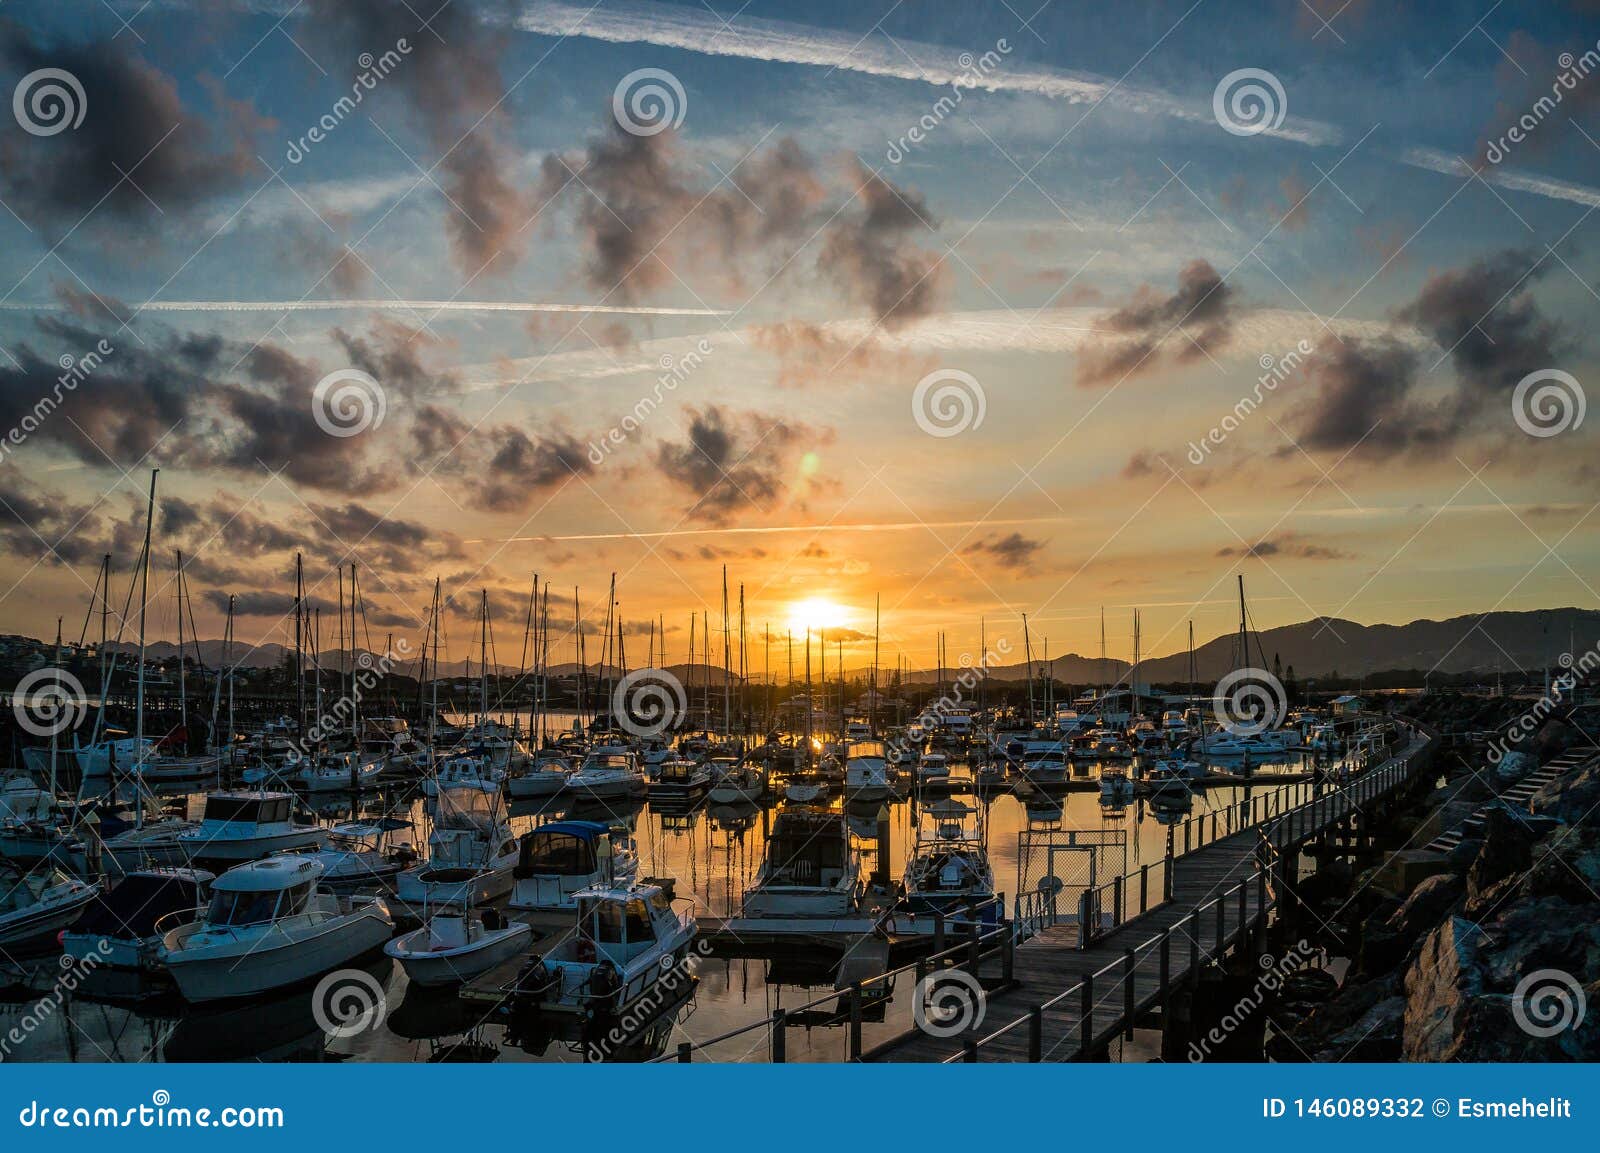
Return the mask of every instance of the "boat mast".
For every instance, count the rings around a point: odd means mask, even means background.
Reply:
[[[146,657],[146,615],[150,553],[155,503],[156,484],[159,468],[154,468],[152,472],[147,509],[144,540],[140,564],[141,591],[140,596],[138,638],[138,671],[136,697],[135,768],[135,781],[137,793],[136,816],[136,827],[142,830],[144,822],[144,791],[142,770],[146,754],[144,743],[144,716],[146,681],[145,661]]]
[[[487,658],[488,624],[487,591],[485,587],[480,592],[480,675],[481,679],[480,692],[480,725],[486,725],[488,721],[488,662]]]
[[[1031,729],[1034,723],[1033,670],[1031,651],[1031,638],[1026,613],[1022,613],[1024,632],[1026,679],[1027,721]]]
[[[729,606],[727,576],[727,567],[724,563],[722,567],[722,629],[724,657],[723,716],[723,732],[725,736],[731,734],[731,657],[729,627]]]
[[[874,740],[877,736],[876,723],[878,704],[878,674],[881,619],[881,593],[875,596],[874,643],[868,715],[869,733]]]
[[[294,613],[295,619],[295,667],[296,679],[297,739],[305,733],[304,661],[303,652],[304,645],[303,600],[303,554],[297,551],[296,558],[295,601]]]

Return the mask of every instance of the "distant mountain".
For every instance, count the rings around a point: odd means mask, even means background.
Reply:
[[[1508,672],[1556,665],[1558,655],[1571,651],[1576,656],[1600,645],[1600,610],[1562,608],[1461,616],[1441,621],[1419,620],[1401,625],[1365,625],[1337,618],[1322,618],[1254,633],[1248,663],[1272,666],[1275,660],[1301,680],[1338,674],[1347,677],[1396,670],[1432,670],[1451,674]],[[1126,678],[1129,662],[1071,654],[1053,658],[1048,664],[1056,680],[1074,685],[1091,685]],[[1194,655],[1197,682],[1214,681],[1235,666],[1237,638],[1232,632],[1198,646]],[[1181,652],[1144,660],[1140,670],[1141,683],[1181,684],[1189,678],[1189,655]],[[272,667],[293,653],[278,642],[251,646],[234,645],[233,662],[243,667]],[[697,663],[672,665],[669,670],[687,685],[721,687],[722,669]],[[1027,678],[1027,665],[1020,663],[992,667],[991,679],[1009,682]],[[224,653],[221,640],[199,641],[199,651],[207,667],[216,667]],[[152,660],[176,656],[176,644],[157,641],[146,646]],[[468,675],[469,661],[448,662],[443,669],[448,678]],[[924,669],[910,672],[911,683],[933,683],[938,670]],[[551,667],[552,676],[572,676],[578,667],[571,662]],[[324,668],[344,667],[342,653],[323,654]],[[416,676],[416,662],[408,660],[394,666],[398,674]],[[860,666],[847,668],[848,677],[863,678],[870,669]],[[503,675],[516,675],[518,668],[501,663],[495,667]],[[947,683],[961,672],[958,665],[942,672]],[[1042,675],[1047,663],[1035,661],[1035,675]],[[590,667],[590,676],[601,677],[599,664]],[[476,662],[469,662],[473,676],[481,672]],[[880,679],[887,681],[890,672],[880,669]],[[838,675],[830,664],[830,681]]]

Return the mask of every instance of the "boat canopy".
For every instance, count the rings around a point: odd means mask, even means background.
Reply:
[[[68,933],[119,938],[139,938],[151,936],[157,920],[169,913],[196,909],[204,900],[213,875],[204,870],[176,870],[131,873],[108,892],[100,891],[69,929]]]
[[[524,834],[520,840],[519,862],[514,872],[519,879],[539,875],[550,876],[588,876],[598,871],[598,841],[610,833],[609,826],[596,822],[576,820],[556,822]]]

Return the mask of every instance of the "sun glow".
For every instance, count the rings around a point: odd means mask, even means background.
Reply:
[[[792,603],[789,607],[788,627],[797,637],[809,630],[814,634],[823,631],[843,627],[848,623],[849,615],[845,607],[825,598],[813,597]]]

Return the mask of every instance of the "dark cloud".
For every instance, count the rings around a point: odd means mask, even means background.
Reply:
[[[931,313],[942,286],[942,263],[939,257],[914,243],[925,233],[936,233],[938,224],[922,198],[912,190],[898,188],[858,163],[854,175],[860,181],[858,195],[863,211],[842,213],[826,233],[817,267],[848,299],[867,305],[876,321],[891,329]]]
[[[475,504],[490,511],[519,511],[528,508],[536,497],[576,476],[590,474],[594,467],[585,445],[566,433],[558,431],[532,439],[520,428],[504,424],[488,432],[487,437],[491,450],[481,483],[471,495]]]
[[[995,535],[973,543],[963,550],[964,554],[988,557],[1004,568],[1014,570],[1027,568],[1037,553],[1044,548],[1047,542],[1024,537],[1021,533],[1015,531],[1003,536]]]
[[[1434,418],[1410,399],[1419,365],[1417,352],[1392,340],[1364,341],[1350,339],[1311,360],[1308,374],[1317,390],[1298,414],[1295,435],[1299,445],[1309,451],[1347,452],[1359,444],[1367,455],[1388,455],[1403,449],[1418,438],[1437,439]]]
[[[754,412],[735,414],[713,405],[702,411],[691,410],[687,442],[661,444],[656,463],[662,474],[694,495],[695,501],[688,514],[691,518],[714,523],[722,523],[734,512],[749,508],[762,512],[770,511],[790,490],[784,479],[796,454],[808,443],[826,437],[812,428]]]
[[[130,38],[95,43],[40,43],[16,23],[0,21],[0,60],[18,76],[51,67],[74,75],[84,92],[82,124],[49,136],[32,136],[8,115],[0,131],[0,194],[20,215],[38,224],[74,226],[89,212],[125,220],[149,220],[161,213],[179,213],[237,186],[253,172],[265,177],[256,159],[256,136],[271,124],[257,116],[248,104],[227,99],[216,84],[207,83],[214,120],[180,100],[175,79],[138,58]],[[52,125],[56,118],[47,114],[39,119]]]
[[[1127,304],[1104,317],[1100,323],[1122,335],[1117,339],[1085,347],[1079,354],[1077,380],[1082,387],[1109,384],[1157,367],[1159,347],[1168,339],[1176,341],[1176,360],[1183,363],[1223,348],[1231,340],[1237,291],[1227,284],[1208,261],[1195,258],[1180,270],[1177,291],[1165,296],[1146,285]]]
[[[1259,558],[1280,557],[1290,559],[1323,560],[1349,559],[1350,554],[1333,548],[1308,541],[1293,533],[1281,533],[1269,538],[1265,538],[1249,545],[1227,546],[1218,549],[1216,556],[1223,558]]]
[[[422,167],[436,166],[446,199],[446,220],[453,253],[463,272],[476,276],[490,261],[508,267],[520,248],[518,234],[529,213],[514,176],[515,154],[505,139],[511,134],[506,85],[499,65],[505,39],[500,22],[483,20],[473,6],[454,0],[313,0],[311,23],[334,43],[347,67],[334,75],[349,84],[363,71],[358,62],[362,53],[381,57],[404,40],[408,48],[380,82],[382,89],[402,95],[435,154]]]

